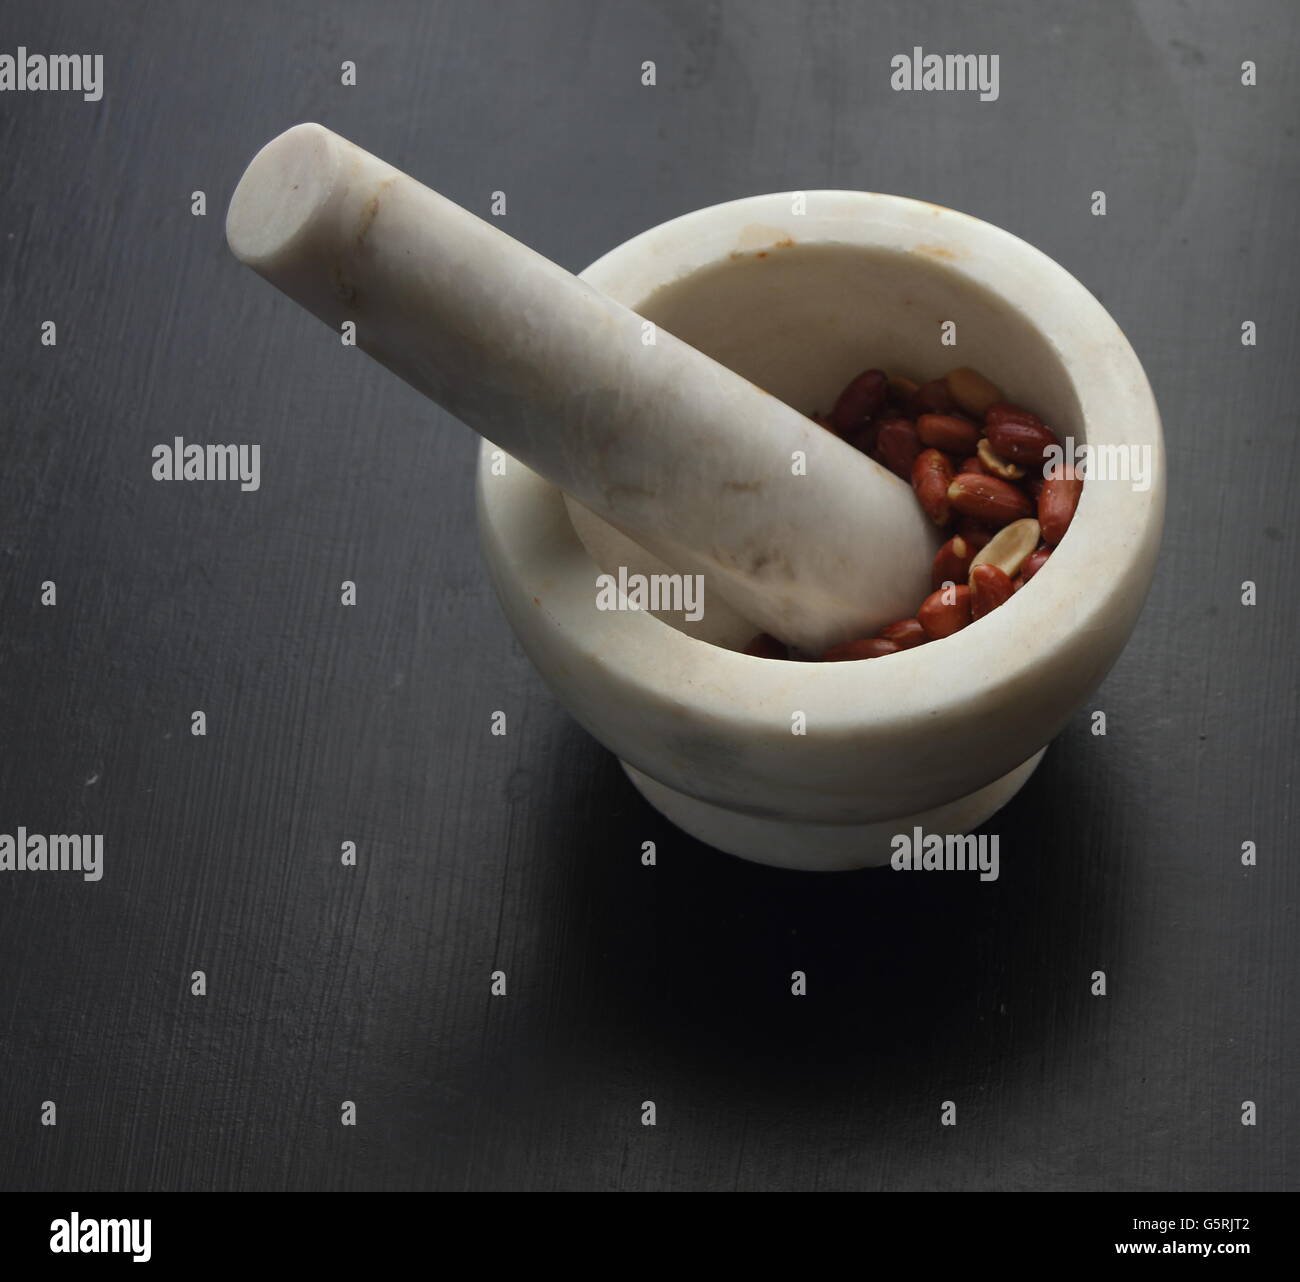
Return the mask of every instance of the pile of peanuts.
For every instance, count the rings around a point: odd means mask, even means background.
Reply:
[[[1045,452],[1060,441],[1035,413],[1006,401],[1000,389],[977,371],[962,367],[924,385],[871,368],[856,376],[842,391],[829,415],[813,414],[812,419],[910,483],[923,510],[943,532],[946,539],[932,563],[932,591],[912,617],[889,624],[872,637],[847,641],[824,651],[822,662],[878,658],[952,635],[1004,603],[1039,571],[1070,526],[1084,482],[1071,467],[1045,468]],[[744,653],[765,658],[794,658],[783,643],[765,632],[754,638]]]

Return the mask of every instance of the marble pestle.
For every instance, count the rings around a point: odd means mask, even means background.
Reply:
[[[716,592],[753,624],[809,654],[913,614],[925,593],[937,538],[908,486],[831,433],[702,353],[661,330],[493,226],[319,124],[299,124],[271,141],[252,159],[233,196],[226,220],[227,243],[238,258],[335,330],[353,321],[356,345],[478,432],[683,573],[704,573],[707,593]]]

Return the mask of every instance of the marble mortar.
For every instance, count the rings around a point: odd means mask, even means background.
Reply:
[[[481,543],[505,614],[530,658],[563,706],[617,757],[641,794],[675,825],[712,846],[750,860],[796,869],[833,870],[885,864],[899,832],[965,833],[985,823],[1025,785],[1048,744],[1112,668],[1135,624],[1154,572],[1163,519],[1164,459],[1159,413],[1140,363],[1117,323],[1076,279],[1040,251],[997,227],[952,210],[887,194],[812,190],[796,215],[796,193],[762,195],[705,208],[658,226],[617,247],[580,274],[582,279],[799,410],[826,409],[848,377],[871,364],[921,380],[972,365],[1075,442],[1147,451],[1151,480],[1145,491],[1123,480],[1089,479],[1070,530],[1043,570],[1003,607],[952,637],[878,660],[825,664],[767,660],[738,653],[756,629],[705,587],[705,609],[698,623],[666,611],[597,610],[597,575],[673,573],[674,569],[515,459],[494,470],[492,442],[483,443],[476,482]],[[898,554],[885,539],[861,550],[865,558]],[[939,343],[944,321],[956,322],[956,346]]]

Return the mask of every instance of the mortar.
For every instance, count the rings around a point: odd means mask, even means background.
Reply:
[[[868,365],[925,381],[959,364],[976,368],[1066,436],[1091,445],[1149,448],[1150,489],[1090,475],[1068,534],[1037,576],[1002,607],[951,637],[879,659],[825,664],[755,658],[738,652],[756,631],[705,587],[703,618],[694,624],[675,613],[596,609],[598,574],[671,573],[668,567],[513,458],[493,468],[494,445],[483,442],[476,478],[479,524],[485,557],[507,618],[542,678],[577,721],[614,754],[645,799],[678,827],[719,850],[763,863],[813,871],[884,865],[896,833],[966,833],[984,823],[1025,785],[1050,741],[1105,677],[1133,630],[1154,571],[1165,505],[1163,447],[1158,410],[1139,361],[1117,324],[1083,286],[1050,258],[1009,233],[956,211],[886,194],[810,191],[796,215],[796,192],[757,196],[695,211],[627,240],[581,273],[581,278],[803,412],[828,408],[845,381]],[[956,346],[940,343],[944,321],[956,323]],[[862,555],[891,556],[886,542]]]

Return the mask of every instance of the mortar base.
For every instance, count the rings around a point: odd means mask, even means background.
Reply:
[[[918,825],[925,833],[962,834],[976,830],[1014,797],[1029,779],[1045,754],[1044,748],[1012,771],[969,795],[926,811],[874,823],[845,825],[802,823],[760,818],[705,802],[666,787],[625,762],[619,762],[635,787],[652,807],[683,831],[712,847],[747,860],[773,866],[808,871],[839,871],[887,865],[892,851],[891,840],[897,833],[909,833]]]

